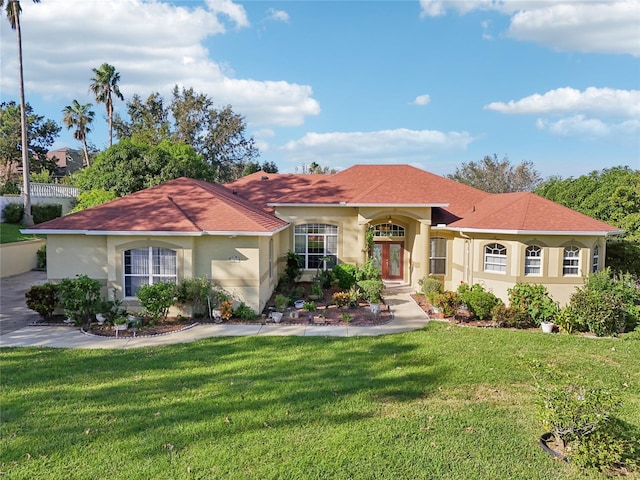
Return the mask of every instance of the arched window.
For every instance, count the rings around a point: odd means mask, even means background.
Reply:
[[[405,237],[405,231],[404,227],[396,224],[390,223],[382,223],[374,226],[374,237]]]
[[[507,255],[506,256],[507,250],[503,245],[497,243],[493,243],[485,246],[484,257],[484,270],[491,272],[506,273]]]
[[[430,240],[430,274],[435,275],[446,275],[446,270],[447,242],[446,238],[432,237]]]
[[[127,250],[123,252],[124,277],[124,297],[134,297],[137,290],[141,285],[148,285],[163,282],[177,282],[177,275],[176,252],[170,249],[151,247]]]
[[[323,224],[306,224],[294,226],[294,252],[303,258],[303,264],[300,266],[304,269],[315,269],[319,268],[324,270],[331,268],[337,264],[338,232],[338,227],[333,225]]]
[[[579,275],[580,268],[580,248],[576,246],[570,246],[564,248],[563,261],[563,275],[568,276],[572,276]]]
[[[525,275],[542,275],[542,265],[541,261],[542,249],[538,246],[533,245],[528,247],[525,252]]]
[[[597,245],[593,247],[592,258],[592,273],[597,273],[599,269],[599,246]]]

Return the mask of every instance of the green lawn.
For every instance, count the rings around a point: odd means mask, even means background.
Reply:
[[[592,384],[621,387],[624,404],[620,417],[640,438],[640,342],[543,334],[535,332],[464,328],[433,322],[423,330],[400,335],[349,338],[277,337],[214,338],[188,344],[130,350],[93,351],[34,348],[0,350],[0,471],[4,478],[19,479],[436,479],[513,479],[602,478],[600,474],[579,471],[574,467],[551,459],[536,444],[542,431],[534,410],[535,392],[529,366],[535,360],[554,364],[568,375]]]
[[[24,235],[20,233],[20,229],[26,228],[24,226],[15,224],[1,223],[0,226],[0,243],[9,243],[22,241],[27,240],[33,240],[37,238],[35,235]]]

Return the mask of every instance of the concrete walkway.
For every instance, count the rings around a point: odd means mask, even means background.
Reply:
[[[117,339],[85,335],[76,327],[39,327],[27,325],[40,317],[27,309],[24,303],[24,292],[33,284],[46,282],[45,274],[38,272],[29,273],[3,279],[0,288],[0,347],[22,347],[27,346],[69,348],[102,349],[122,349],[183,343],[216,336],[224,337],[258,335],[285,336],[338,336],[342,337],[383,335],[419,329],[427,324],[428,318],[422,310],[409,296],[414,291],[408,287],[389,287],[385,293],[385,301],[389,304],[395,318],[387,324],[369,327],[343,326],[288,325],[266,324],[268,325],[207,324],[197,325],[189,329],[167,335],[152,337]]]

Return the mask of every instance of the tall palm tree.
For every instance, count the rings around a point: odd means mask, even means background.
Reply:
[[[120,73],[115,71],[115,67],[104,62],[99,68],[93,68],[94,76],[91,80],[90,90],[95,96],[97,103],[105,103],[109,126],[109,145],[112,146],[113,101],[113,95],[123,101],[124,97],[120,90],[118,84],[120,80]]]
[[[21,34],[20,19],[21,8],[18,0],[7,0],[6,14],[12,29],[16,30],[17,38],[19,84],[20,98],[21,120],[21,144],[22,156],[23,178],[24,220],[23,221],[26,226],[33,226],[33,218],[31,214],[31,210],[29,168],[29,152],[27,134],[26,107],[24,89]],[[4,6],[4,0],[0,0],[0,8]],[[32,0],[37,4],[41,0]]]
[[[89,157],[86,139],[87,134],[91,132],[89,126],[93,121],[95,112],[91,110],[92,104],[90,103],[83,105],[79,104],[77,100],[73,100],[72,104],[65,107],[62,111],[64,115],[63,122],[67,129],[75,128],[73,135],[75,139],[81,141],[83,145],[86,166],[90,166],[90,162]]]

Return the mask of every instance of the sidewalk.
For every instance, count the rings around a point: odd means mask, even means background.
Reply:
[[[11,287],[5,285],[4,278],[1,286],[0,299],[0,347],[21,347],[28,346],[66,348],[105,349],[122,349],[190,342],[210,337],[248,336],[252,335],[291,336],[337,336],[341,337],[370,336],[398,333],[423,328],[428,322],[428,318],[410,297],[412,290],[406,287],[396,287],[388,289],[384,300],[389,304],[395,318],[387,324],[372,327],[295,325],[243,325],[207,324],[197,325],[189,329],[167,335],[152,337],[117,339],[93,336],[84,334],[76,327],[42,327],[28,326],[29,322],[38,318],[38,314],[29,315],[25,305],[24,312],[19,309],[19,299],[24,306],[24,293],[32,281],[43,283],[47,280],[31,274],[40,272],[30,272],[23,276],[9,277]],[[22,324],[11,318],[14,314],[19,317]],[[14,295],[19,298],[10,299],[7,295]],[[20,295],[19,288],[24,289]],[[31,319],[25,323],[26,318]]]

